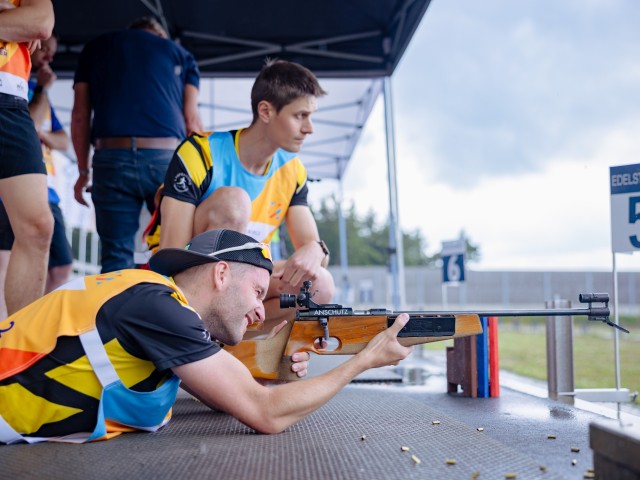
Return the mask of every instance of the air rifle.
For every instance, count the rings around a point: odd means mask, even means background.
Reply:
[[[608,294],[580,294],[579,302],[588,304],[587,308],[528,310],[466,311],[424,311],[392,312],[385,309],[374,309],[359,311],[336,304],[317,304],[312,301],[311,282],[305,280],[299,294],[280,294],[280,308],[302,307],[296,311],[294,320],[272,337],[267,339],[247,339],[234,346],[224,346],[227,350],[247,366],[255,378],[285,380],[298,380],[297,375],[291,371],[291,355],[296,352],[307,351],[322,355],[347,355],[359,353],[374,336],[388,328],[401,313],[408,313],[410,320],[398,335],[398,342],[405,346],[434,342],[480,334],[482,329],[479,317],[550,316],[586,316],[591,320],[598,320],[629,333],[625,329],[609,320]],[[593,303],[603,304],[596,307]]]

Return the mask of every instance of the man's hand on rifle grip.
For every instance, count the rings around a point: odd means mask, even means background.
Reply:
[[[308,371],[308,367],[310,358],[310,354],[307,352],[297,352],[291,355],[292,364],[291,369],[297,376],[301,378],[307,375]]]
[[[413,347],[405,347],[398,342],[397,336],[400,331],[409,321],[409,315],[405,313],[399,315],[391,326],[374,337],[363,351],[358,355],[366,355],[367,359],[370,364],[368,368],[375,368],[390,365],[396,365],[411,353]]]
[[[292,363],[291,367],[291,371],[301,378],[307,375],[308,371],[308,366],[310,358],[310,354],[307,352],[297,352],[291,355],[291,361]],[[272,328],[267,338],[268,339],[275,337],[287,324],[288,320],[284,320],[280,323]]]

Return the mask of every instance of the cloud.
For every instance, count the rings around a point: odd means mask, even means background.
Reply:
[[[636,163],[640,157],[640,144],[637,140],[640,122],[629,121],[603,130],[593,138],[573,137],[537,171],[482,177],[466,189],[453,182],[443,181],[428,168],[430,162],[438,161],[435,145],[427,143],[424,149],[414,148],[407,139],[400,140],[402,155],[398,156],[399,221],[404,230],[419,228],[428,240],[430,254],[439,251],[442,241],[455,239],[463,229],[473,243],[481,246],[482,260],[474,269],[533,269],[537,270],[590,269],[611,269],[609,166]],[[361,215],[373,209],[381,221],[387,217],[389,200],[387,185],[386,149],[381,107],[376,106],[347,172],[345,180],[345,201],[347,205],[354,204]],[[640,258],[636,256],[619,256],[620,269],[640,269]],[[312,198],[321,194],[314,184]],[[331,183],[323,188],[336,188]]]
[[[398,130],[410,137],[430,138],[436,149],[434,158],[441,161],[429,163],[429,168],[437,178],[459,188],[468,188],[484,178],[542,171],[563,147],[585,131],[587,139],[608,125],[639,117],[640,89],[637,80],[639,62],[636,47],[640,41],[640,31],[637,26],[640,10],[635,2],[620,2],[605,6],[603,2],[558,2],[545,1],[512,2],[507,0],[481,3],[469,0],[456,2],[433,2],[424,19],[394,78]]]
[[[612,127],[592,141],[592,150],[588,153],[577,151],[569,144],[567,149],[550,158],[543,170],[525,174],[481,179],[473,188],[461,190],[443,182],[423,187],[422,194],[425,204],[436,208],[423,208],[424,212],[419,218],[414,213],[402,216],[403,221],[419,227],[432,239],[454,238],[459,230],[464,229],[473,241],[481,245],[485,264],[500,268],[530,267],[551,269],[577,267],[607,268],[611,263],[610,244],[610,209],[609,166],[636,162],[640,157],[640,142],[636,139],[640,122]],[[413,191],[421,183],[414,171],[412,175],[402,175],[403,186],[413,182],[416,186],[402,191]],[[414,202],[402,203],[403,209]]]

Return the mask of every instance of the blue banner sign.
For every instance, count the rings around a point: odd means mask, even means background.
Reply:
[[[610,167],[611,214],[612,252],[628,253],[640,250],[640,164]]]
[[[450,283],[465,282],[465,275],[464,256],[466,245],[466,241],[462,238],[458,240],[442,242],[442,247],[441,256],[443,263],[443,283]]]

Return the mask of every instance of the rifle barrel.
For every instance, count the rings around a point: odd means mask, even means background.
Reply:
[[[542,309],[526,310],[522,309],[510,310],[488,310],[484,311],[480,310],[456,311],[451,310],[433,311],[394,311],[390,313],[394,315],[404,313],[416,315],[477,315],[481,317],[515,317],[538,316],[577,316],[600,317],[609,317],[610,313],[608,307],[594,307],[590,308],[554,309]]]

